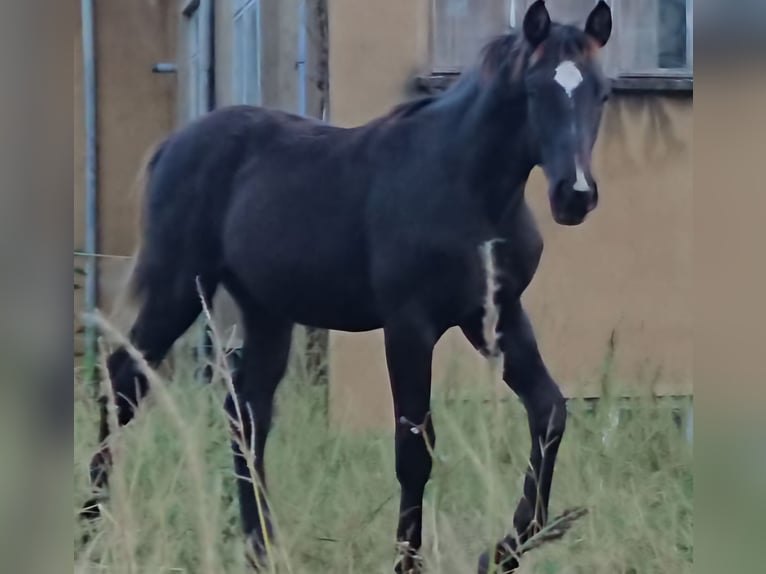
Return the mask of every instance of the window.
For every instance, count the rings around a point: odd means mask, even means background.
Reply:
[[[207,16],[211,6],[208,0],[191,0],[184,5],[183,12],[185,19],[186,54],[187,58],[185,67],[187,77],[186,86],[186,119],[192,119],[206,112],[209,105],[209,83],[208,79],[209,61],[209,32]]]
[[[615,19],[614,46],[607,46],[612,49],[609,55],[614,76],[634,75],[655,76],[692,76],[692,22],[693,0],[644,0],[640,2],[616,2],[613,10]]]
[[[693,0],[638,0],[622,1],[614,0],[609,3],[612,8],[614,24],[612,38],[602,54],[607,73],[614,78],[627,77],[692,77],[692,22]],[[509,26],[520,28],[526,10],[533,0],[431,0],[431,72],[439,74],[456,72],[474,62],[482,45],[492,37],[507,30]],[[583,25],[596,0],[560,0],[547,3],[553,20]]]
[[[233,90],[235,100],[239,103],[260,104],[262,100],[261,79],[261,9],[260,0],[234,0],[233,52],[233,68],[232,78],[234,83]]]
[[[509,0],[432,0],[432,20],[431,47],[432,67],[434,72],[455,72],[472,63],[476,58],[481,47],[492,37],[507,30],[509,25],[513,25],[511,18],[511,8],[513,3]]]

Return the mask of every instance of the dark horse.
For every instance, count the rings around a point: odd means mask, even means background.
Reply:
[[[395,412],[396,474],[401,487],[397,572],[420,572],[422,501],[432,464],[428,449],[436,443],[429,405],[433,347],[445,331],[456,325],[483,355],[503,357],[503,378],[527,408],[531,438],[530,467],[513,521],[515,530],[479,561],[483,572],[495,561],[508,573],[519,566],[513,550],[545,525],[555,457],[566,426],[565,399],[545,366],[520,299],[537,268],[544,245],[523,194],[531,169],[541,165],[548,181],[550,206],[556,223],[579,225],[597,205],[598,191],[589,167],[608,86],[595,56],[611,35],[612,12],[602,0],[589,15],[584,29],[552,22],[543,0],[529,7],[521,31],[501,36],[487,45],[477,66],[445,93],[405,103],[360,128],[342,129],[286,113],[247,106],[221,108],[191,123],[162,142],[148,165],[142,243],[130,285],[140,310],[128,337],[150,365],[157,365],[202,311],[199,289],[209,301],[220,284],[229,291],[241,311],[245,332],[241,362],[226,411],[246,413],[244,435],[250,440],[258,479],[265,485],[263,455],[272,418],[273,395],[285,372],[294,324],[353,332],[382,328]],[[107,365],[117,400],[119,424],[127,424],[148,388],[147,379],[123,346],[109,355]],[[259,563],[264,558],[265,535],[271,533],[267,507],[262,522],[243,453],[234,444],[234,460],[238,481],[242,525]],[[110,457],[105,445],[91,462],[94,485],[105,486]],[[101,440],[109,435],[104,413]]]

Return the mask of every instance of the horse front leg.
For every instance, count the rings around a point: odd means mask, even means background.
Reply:
[[[419,552],[422,541],[422,508],[424,492],[432,470],[432,454],[435,443],[435,434],[430,412],[430,399],[432,356],[435,339],[432,331],[421,322],[409,318],[387,325],[384,330],[387,362],[394,404],[396,475],[401,487],[400,510],[397,531],[398,556],[394,571],[398,574],[421,574],[422,562]]]
[[[503,379],[524,404],[527,412],[531,439],[531,451],[528,469],[524,480],[523,495],[516,509],[513,519],[515,534],[510,534],[498,543],[491,558],[491,562],[499,566],[499,572],[505,574],[515,571],[519,564],[520,546],[546,525],[548,505],[557,453],[564,434],[567,416],[565,400],[559,388],[550,375],[541,357],[531,325],[519,301],[515,301],[503,308],[500,322],[501,344],[504,356]],[[486,552],[479,560],[479,574],[490,572],[490,557]]]

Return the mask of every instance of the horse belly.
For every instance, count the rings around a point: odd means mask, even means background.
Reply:
[[[382,327],[382,322],[374,303],[374,299],[368,285],[361,276],[355,277],[347,271],[340,273],[312,273],[303,275],[299,272],[285,273],[283,285],[289,281],[293,286],[278,293],[270,293],[270,299],[274,307],[279,309],[294,322],[309,326],[342,331],[358,332],[371,330]]]
[[[286,249],[280,249],[268,253],[261,251],[236,259],[239,263],[230,259],[227,265],[234,273],[246,292],[246,296],[257,304],[296,323],[321,328],[346,331],[364,331],[379,328],[381,323],[364,265],[360,258],[338,251],[332,256],[323,255],[321,249]]]
[[[360,211],[361,196],[341,193],[347,187],[332,177],[300,178],[318,182],[316,188],[300,185],[283,172],[280,177],[259,173],[254,179],[258,185],[242,186],[233,203],[224,233],[225,265],[239,277],[247,294],[260,305],[296,323],[323,328],[348,331],[373,330],[381,325],[370,285],[366,244]]]

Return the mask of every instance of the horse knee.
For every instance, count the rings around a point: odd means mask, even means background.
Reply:
[[[564,435],[566,428],[568,415],[567,414],[566,401],[560,393],[558,397],[551,405],[547,416],[548,424],[548,431],[552,438],[560,439]]]
[[[254,433],[257,440],[261,441],[265,440],[265,435],[271,430],[273,415],[273,406],[271,402],[258,397],[246,398],[241,397],[237,400],[228,394],[225,401],[224,408],[229,418],[231,432],[236,436],[244,436],[249,442]]]
[[[565,399],[558,392],[558,396],[548,401],[538,409],[535,410],[532,422],[533,433],[538,436],[545,437],[545,442],[549,444],[560,442],[566,430],[567,420],[567,411]]]
[[[435,434],[430,421],[422,428],[408,424],[404,427],[402,422],[396,436],[396,476],[401,486],[408,489],[422,489],[428,481],[431,473],[433,463],[431,453],[435,445]]]
[[[246,402],[241,399],[237,399],[230,393],[228,393],[224,403],[224,409],[229,420],[231,431],[237,435],[241,429],[245,435],[250,435],[251,423],[250,409],[247,406]]]

